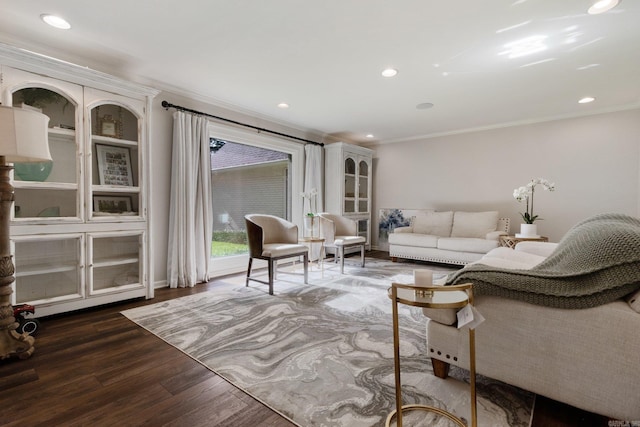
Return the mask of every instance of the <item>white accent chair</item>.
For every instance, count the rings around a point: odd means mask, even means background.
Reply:
[[[277,261],[281,259],[303,256],[304,274],[304,283],[308,284],[308,247],[298,242],[298,228],[295,224],[273,215],[251,214],[245,216],[245,221],[249,247],[249,258],[246,282],[247,287],[250,280],[269,285],[269,294],[273,296],[273,283],[277,273]],[[254,258],[268,260],[268,281],[261,280],[251,277],[252,262]]]
[[[336,261],[340,260],[340,270],[342,275],[344,272],[344,259],[345,249],[359,246],[361,254],[361,266],[365,267],[365,259],[364,254],[365,250],[366,238],[358,235],[357,230],[357,223],[353,220],[340,215],[325,213],[318,213],[320,236],[325,239],[325,249],[329,253],[333,253]]]

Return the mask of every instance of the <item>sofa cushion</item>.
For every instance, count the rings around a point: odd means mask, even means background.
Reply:
[[[438,239],[437,246],[438,249],[462,252],[482,253],[484,254],[497,247],[498,243],[497,241],[478,238],[442,237]]]
[[[631,308],[635,311],[639,313],[640,313],[640,289],[634,292],[633,292],[626,297],[626,299]]]
[[[432,248],[436,248],[438,240],[438,236],[424,234],[408,233],[394,233],[389,234],[388,238],[389,244],[396,245],[419,247]]]
[[[499,212],[498,211],[476,212],[461,212],[457,211],[454,215],[453,220],[453,226],[451,232],[451,237],[462,237],[485,238],[488,233],[496,231]]]
[[[444,308],[446,309],[436,308],[422,308],[423,314],[431,320],[444,325],[454,325],[457,321],[457,311],[460,309]]]
[[[449,237],[450,235],[453,222],[453,211],[448,211],[446,212],[430,212],[425,215],[417,216],[412,219],[413,231],[415,233],[439,236],[445,237]]]
[[[495,266],[499,268],[516,269],[529,269],[546,259],[546,257],[531,253],[516,250],[505,247],[498,247],[490,251],[479,260],[473,263],[479,263],[487,265]]]

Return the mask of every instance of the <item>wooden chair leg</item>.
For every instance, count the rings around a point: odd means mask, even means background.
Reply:
[[[340,270],[341,274],[344,274],[344,256],[345,258],[344,250],[344,246],[340,246],[339,250],[340,254]]]
[[[450,363],[445,362],[438,359],[432,358],[431,359],[434,375],[440,378],[445,379],[448,377],[450,367]]]
[[[268,264],[268,278],[269,294],[273,296],[273,289],[274,273],[275,268],[274,264],[276,261],[272,259],[269,259]]]
[[[247,288],[249,284],[249,280],[251,273],[252,263],[252,259],[250,256],[248,263],[248,267],[246,281],[246,286]]]
[[[391,261],[393,262],[397,262],[398,260],[398,258],[396,257],[391,257]]]
[[[364,243],[361,247],[361,265],[363,269],[365,266],[365,246]]]

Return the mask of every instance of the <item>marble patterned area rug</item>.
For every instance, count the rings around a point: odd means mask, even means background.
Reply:
[[[385,260],[367,259],[366,268],[358,268],[355,259],[348,259],[342,276],[337,265],[326,262],[324,270],[310,269],[309,284],[303,285],[301,266],[289,274],[279,271],[273,296],[268,295],[267,286],[254,282],[245,288],[243,276],[237,276],[208,291],[124,311],[125,316],[198,361],[236,386],[300,426],[343,426],[347,427],[382,426],[389,412],[395,408],[395,398],[391,304],[386,292],[392,282],[412,283],[414,269],[439,267],[408,263],[393,263]],[[426,319],[419,308],[400,306],[401,366],[404,403],[419,403],[443,408],[470,420],[470,396],[467,371],[452,367],[451,376],[445,380],[435,377],[426,351],[425,332]],[[481,426],[529,426],[535,395],[500,382],[478,376],[478,419]],[[422,412],[411,411],[405,416],[405,425],[449,425],[446,420],[436,420]],[[408,420],[407,416],[422,419],[420,423]]]

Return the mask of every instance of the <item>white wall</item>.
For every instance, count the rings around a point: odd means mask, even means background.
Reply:
[[[546,192],[536,187],[534,214],[538,214],[544,220],[537,222],[539,233],[557,242],[577,221],[598,213],[617,212],[636,216],[640,215],[640,109],[625,111],[420,140],[376,146],[374,162],[374,210],[373,245],[377,244],[378,209],[383,208],[434,208],[438,210],[497,210],[512,221],[511,233],[519,232],[521,220],[518,213],[526,207],[511,196],[515,188],[527,184],[531,178],[543,177],[556,183],[556,192]]]

